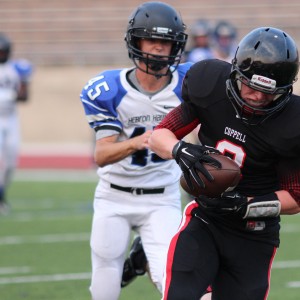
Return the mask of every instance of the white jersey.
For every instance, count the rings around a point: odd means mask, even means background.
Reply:
[[[142,134],[147,130],[153,130],[156,125],[162,120],[169,111],[178,106],[181,102],[181,87],[183,78],[191,63],[179,64],[177,69],[172,75],[171,82],[162,90],[153,96],[146,95],[140,92],[131,86],[126,79],[126,75],[130,69],[114,70],[104,72],[91,79],[83,89],[81,94],[81,98],[85,111],[86,116],[90,126],[97,131],[97,138],[119,134],[119,142]],[[181,171],[174,160],[163,160],[154,153],[149,150],[145,149],[136,152],[120,161],[98,169],[98,175],[105,181],[123,186],[128,186],[129,182],[131,187],[153,188],[168,186],[179,180]]]
[[[15,112],[16,108],[16,103],[18,95],[18,91],[20,87],[20,77],[13,63],[9,61],[3,64],[0,64],[0,116],[9,115]]]

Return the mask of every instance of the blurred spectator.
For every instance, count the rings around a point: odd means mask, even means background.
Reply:
[[[26,60],[10,60],[12,44],[9,38],[4,34],[0,32],[0,214],[7,214],[9,211],[9,206],[6,200],[6,191],[11,179],[12,174],[16,167],[17,163],[20,136],[19,131],[19,122],[17,112],[16,103],[21,101],[23,102],[28,99],[28,85],[32,70],[31,64]]]
[[[189,38],[190,38],[192,45],[191,49],[185,53],[185,60],[188,61],[192,62],[196,62],[204,59],[213,58],[214,55],[211,48],[211,44],[212,30],[211,26],[207,20],[206,20],[200,19],[202,20],[198,20],[192,25]]]
[[[221,21],[216,24],[213,34],[214,42],[214,57],[228,62],[231,62],[235,54],[235,52],[237,45],[237,30],[235,26],[229,22],[227,21]]]

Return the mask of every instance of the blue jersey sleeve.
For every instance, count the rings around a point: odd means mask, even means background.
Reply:
[[[122,98],[126,94],[126,90],[122,86],[120,80],[120,74],[121,70],[113,70],[109,71],[105,71],[99,74],[90,80],[88,82],[83,88],[80,96],[90,127],[96,130],[103,129],[111,130],[119,132],[122,130],[122,125],[118,118],[117,110],[116,109]]]
[[[12,63],[21,80],[21,81],[28,82],[30,81],[33,71],[33,67],[31,63],[28,60],[24,59],[18,59],[20,60],[16,60],[12,61]]]
[[[194,63],[188,62],[187,63],[179,64],[177,69],[179,76],[179,80],[177,85],[175,89],[174,88],[174,93],[178,96],[181,101],[183,101],[182,98],[181,94],[182,84],[184,78],[187,72],[193,64]]]

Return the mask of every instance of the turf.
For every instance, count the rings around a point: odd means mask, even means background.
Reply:
[[[0,217],[0,294],[1,300],[17,300],[21,299],[36,300],[64,300],[68,299],[77,300],[90,300],[90,295],[88,290],[91,269],[90,262],[89,237],[92,214],[92,203],[96,180],[66,180],[59,178],[51,181],[36,179],[29,175],[28,179],[14,180],[7,195],[12,208],[10,215]],[[281,299],[290,300],[299,299],[300,287],[300,260],[299,256],[300,240],[300,216],[289,216],[282,219],[282,241],[275,260],[271,284],[271,291],[268,299],[277,300]],[[130,286],[122,290],[120,300],[159,300],[160,296],[146,276],[137,278]]]

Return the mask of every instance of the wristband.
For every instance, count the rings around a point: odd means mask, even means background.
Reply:
[[[269,194],[255,197],[247,203],[246,211],[244,216],[243,219],[255,218],[268,217],[276,217],[280,214],[281,208],[281,204],[276,193],[271,193]]]

